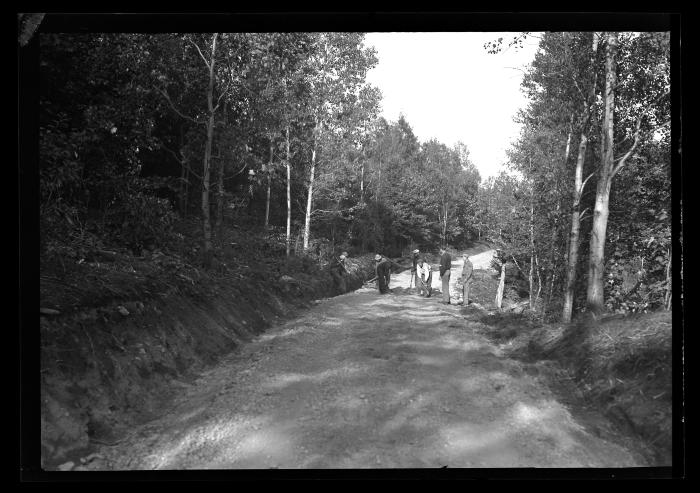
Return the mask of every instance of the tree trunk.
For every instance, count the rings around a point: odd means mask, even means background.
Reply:
[[[589,88],[589,93],[587,99],[584,103],[584,109],[582,115],[582,123],[575,174],[575,181],[573,197],[573,206],[571,226],[568,242],[568,256],[564,297],[564,304],[562,314],[562,321],[568,324],[571,320],[575,293],[576,271],[578,260],[578,251],[580,239],[580,201],[585,183],[583,179],[583,169],[587,147],[589,126],[592,112],[592,106],[595,100],[595,90],[597,79],[597,72],[595,64],[599,38],[598,34],[594,33],[593,38],[590,62],[590,68],[593,72],[593,80]]]
[[[609,210],[609,198],[611,183],[609,180],[601,180],[597,188],[595,205],[593,217],[593,224],[591,233],[588,278],[587,301],[588,309],[595,315],[601,314],[604,309],[604,250]]]
[[[536,269],[536,271],[538,283],[538,287],[537,292],[535,296],[534,306],[536,307],[537,305],[537,301],[539,300],[542,289],[542,279],[541,277],[537,254],[534,258]]]
[[[361,172],[360,189],[361,193],[360,200],[361,203],[364,203],[364,175],[365,165],[364,160],[363,160],[361,168]]]
[[[534,310],[535,304],[535,300],[533,296],[534,286],[535,251],[534,236],[534,207],[531,203],[530,214],[530,248],[531,252],[530,259],[530,266],[528,279],[529,281],[529,302],[530,310]]]
[[[216,218],[216,230],[219,241],[222,235],[223,222],[224,204],[224,159],[219,159],[218,175],[217,186],[217,202],[216,209],[217,213]]]
[[[212,53],[211,60],[209,64],[209,81],[207,93],[207,101],[209,116],[207,123],[207,137],[204,156],[202,182],[202,203],[203,225],[203,245],[204,249],[203,262],[205,267],[209,268],[211,265],[213,253],[210,211],[210,167],[212,143],[213,139],[214,121],[213,92],[215,72],[214,71],[216,44],[218,33],[214,33],[212,43]]]
[[[382,169],[381,162],[381,157],[379,157],[378,162],[379,165],[378,170],[378,178],[377,195],[377,199],[379,200],[381,196],[381,173]]]
[[[186,216],[189,208],[189,182],[190,172],[189,167],[187,167],[185,173],[185,185],[184,196],[183,215]]]
[[[181,168],[180,186],[179,195],[179,208],[182,216],[185,217],[187,210],[187,197],[188,189],[187,182],[189,178],[188,173],[188,166],[182,151],[184,144],[183,140],[184,140],[182,124],[180,125],[179,132],[180,136],[179,141],[180,156],[179,160]]]
[[[266,200],[265,223],[264,225],[267,229],[269,225],[270,198],[271,196],[271,176],[273,160],[273,150],[274,152],[273,144],[271,138],[269,150],[270,154],[267,172],[267,185]]]
[[[185,216],[185,200],[186,186],[185,182],[186,178],[186,168],[185,163],[181,163],[181,171],[179,193],[179,206],[180,212],[183,217]]]
[[[311,215],[313,198],[313,189],[315,177],[316,155],[316,136],[314,135],[312,148],[311,165],[309,185],[305,218],[305,222],[303,244],[304,251],[307,251],[309,246]]]
[[[587,304],[588,309],[595,315],[599,315],[604,309],[604,251],[609,210],[609,198],[613,173],[614,155],[614,124],[615,94],[618,40],[617,33],[609,33],[607,38],[605,71],[606,75],[605,94],[605,112],[602,130],[602,142],[601,163],[599,172],[590,243],[590,251],[588,275]]]
[[[559,223],[559,213],[561,209],[561,199],[558,197],[556,207],[554,225],[552,229],[551,241],[550,242],[552,246],[550,252],[549,261],[548,265],[551,271],[549,278],[549,288],[546,296],[544,300],[543,315],[545,314],[552,300],[557,271],[555,264],[558,255]],[[568,160],[570,156],[570,150],[573,131],[574,114],[572,113],[570,121],[565,149],[565,153],[563,163],[563,168],[566,169],[568,165]]]
[[[290,150],[289,125],[286,126],[286,163],[287,179],[287,212],[286,235],[286,256],[290,257],[291,239],[291,173]]]
[[[217,200],[216,209],[217,213],[216,218],[216,232],[219,243],[221,241],[223,230],[224,194],[224,170],[225,160],[223,159],[220,145],[218,151],[219,157],[218,177],[217,184]],[[223,113],[223,117],[224,125],[227,125],[227,115],[226,106],[224,106]]]
[[[442,222],[442,248],[446,248],[447,243],[446,239],[447,223],[447,204],[443,201],[442,208],[443,206],[441,222]]]
[[[501,265],[501,270],[499,282],[495,302],[496,307],[500,310],[502,305],[502,301],[504,289],[504,285],[506,269],[506,265],[504,261]]]
[[[528,281],[529,279],[529,302],[530,310],[534,312],[535,304],[535,300],[533,296],[534,286],[535,241],[534,234],[534,183],[531,183],[530,211],[529,224],[530,248],[530,265]],[[530,158],[529,163],[529,175],[532,176],[532,161]]]
[[[671,296],[672,292],[671,273],[671,249],[668,249],[668,255],[669,259],[667,264],[666,275],[666,290],[664,298],[664,304],[666,310],[671,310]]]
[[[582,193],[582,173],[587,145],[587,136],[582,132],[579,146],[575,176],[575,180],[571,229],[569,236],[569,248],[566,275],[566,280],[562,318],[563,323],[569,323],[571,320],[575,290],[576,274],[576,269],[578,261],[578,253],[580,233],[580,200]]]
[[[547,314],[546,313],[551,303],[553,297],[554,287],[556,280],[556,270],[552,267],[551,274],[549,280],[549,287],[546,299],[545,300],[545,304],[543,308],[543,314]]]

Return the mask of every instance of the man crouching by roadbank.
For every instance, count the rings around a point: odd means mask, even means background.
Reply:
[[[330,272],[333,279],[335,288],[340,294],[344,294],[347,290],[346,286],[345,277],[349,273],[345,263],[348,253],[343,251],[340,255],[332,260],[330,268]]]
[[[391,262],[387,259],[383,257],[379,254],[375,254],[375,260],[376,264],[375,266],[375,270],[377,278],[377,285],[380,293],[384,294],[389,292],[389,287],[391,267]]]

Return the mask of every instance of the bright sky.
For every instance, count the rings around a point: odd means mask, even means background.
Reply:
[[[518,110],[526,106],[527,100],[519,89],[523,73],[515,68],[523,69],[533,60],[537,47],[537,39],[526,40],[522,49],[511,48],[493,56],[484,49],[484,43],[503,37],[505,42],[519,33],[479,32],[435,32],[431,33],[366,33],[365,44],[376,48],[379,64],[368,73],[368,81],[379,88],[383,94],[383,117],[395,121],[402,112],[421,143],[434,137],[450,147],[460,140],[468,146],[471,159],[479,171],[482,179],[497,175],[506,159],[505,151],[519,133],[519,126],[512,121]]]

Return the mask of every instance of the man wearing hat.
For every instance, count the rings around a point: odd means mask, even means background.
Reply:
[[[410,285],[415,281],[414,287],[418,288],[419,284],[419,277],[417,274],[417,266],[420,252],[418,248],[412,251],[412,264],[413,264],[411,272],[411,278]]]
[[[346,292],[346,285],[344,276],[349,273],[345,264],[345,260],[348,254],[344,250],[339,256],[334,258],[331,263],[330,270],[331,275],[334,281],[334,284],[337,290],[342,294]]]
[[[465,253],[463,256],[464,263],[460,280],[463,286],[463,299],[462,304],[466,306],[469,304],[469,292],[470,284],[472,279],[473,271],[473,265],[470,260],[468,255]]]
[[[379,254],[375,254],[375,263],[376,261],[375,269],[377,280],[377,285],[381,294],[389,293],[389,288],[391,265],[390,261]]]

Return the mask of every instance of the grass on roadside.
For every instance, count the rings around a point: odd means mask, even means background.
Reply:
[[[572,324],[542,324],[529,314],[497,313],[481,316],[482,332],[506,349],[508,355],[533,363],[545,361],[555,362],[568,372],[577,386],[583,403],[593,404],[604,412],[623,431],[638,436],[648,448],[648,457],[653,464],[663,466],[671,464],[672,372],[671,350],[672,334],[671,312],[662,311],[657,313],[624,316],[618,315],[607,317],[596,323],[585,317]]]

